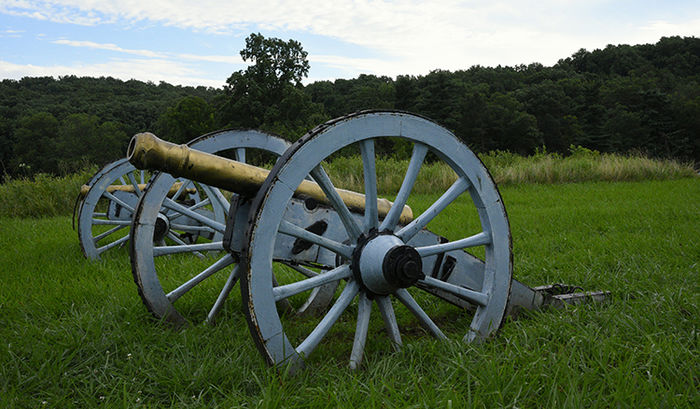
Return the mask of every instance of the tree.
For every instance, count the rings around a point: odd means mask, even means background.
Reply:
[[[17,173],[32,174],[36,172],[49,172],[56,173],[58,170],[58,161],[57,146],[59,122],[52,114],[45,112],[42,112],[24,117],[19,120],[19,125],[15,132],[15,144],[13,148],[14,156],[12,164]]]
[[[124,157],[125,143],[129,140],[121,125],[114,122],[106,122],[101,124],[97,116],[81,113],[69,115],[61,122],[58,133],[57,149],[59,170],[65,173],[78,170],[87,163],[102,165]]]
[[[160,138],[177,143],[185,143],[195,138],[211,131],[215,130],[214,115],[214,110],[211,105],[201,98],[196,96],[189,96],[181,99],[174,107],[169,107],[164,114],[161,115],[156,125],[156,130]]]
[[[241,50],[240,54],[244,61],[250,61],[255,63],[247,68],[246,73],[259,84],[264,84],[273,88],[278,88],[287,84],[300,85],[302,79],[307,77],[310,66],[307,60],[308,53],[303,50],[301,43],[291,39],[286,42],[277,38],[266,38],[259,33],[247,36],[245,49]]]
[[[260,34],[251,34],[246,40],[246,48],[240,52],[242,59],[255,62],[245,70],[234,72],[228,79],[224,89],[224,94],[216,101],[219,125],[248,128],[254,128],[287,133],[283,136],[293,140],[300,136],[307,130],[316,125],[318,120],[323,117],[321,106],[312,102],[310,96],[302,91],[301,79],[308,75],[309,66],[306,53],[299,42],[292,40],[285,41],[275,38],[266,38]]]

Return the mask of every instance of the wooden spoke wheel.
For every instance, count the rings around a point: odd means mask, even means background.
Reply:
[[[299,366],[317,351],[329,332],[341,331],[334,339],[342,339],[344,332],[354,332],[352,346],[348,345],[347,358],[352,368],[360,365],[366,345],[378,343],[367,333],[378,330],[371,323],[380,322],[391,344],[402,344],[402,322],[408,320],[420,324],[426,332],[440,338],[458,333],[466,341],[482,340],[500,328],[509,295],[512,272],[510,231],[506,212],[500,195],[491,177],[477,156],[450,132],[425,118],[401,112],[367,111],[336,119],[316,128],[295,143],[277,163],[253,202],[250,212],[242,280],[243,304],[252,336],[268,364]],[[283,218],[297,187],[309,173],[323,190],[345,233],[343,239],[334,239],[312,233]],[[286,236],[309,241],[336,255],[336,267],[317,275],[281,280],[276,271],[275,242]],[[349,209],[337,193],[334,184],[324,169],[324,161],[339,151],[353,152],[353,148],[362,157],[365,203],[362,214]],[[377,203],[381,175],[376,173],[375,148],[397,143],[413,151],[400,188],[388,213],[382,215]],[[455,182],[419,215],[410,221],[401,219],[404,205],[409,202],[421,169],[426,167],[426,157],[434,164],[440,162],[454,171]],[[472,288],[450,283],[430,273],[436,258],[454,251],[471,252],[480,257],[481,274]],[[326,314],[314,321],[291,316],[279,307],[282,301],[294,299],[330,282],[340,283],[336,299]],[[457,227],[458,235],[431,245],[421,244],[418,237],[457,202],[470,208],[474,215],[474,223]],[[469,311],[461,308],[458,312],[466,317],[462,328],[442,331],[454,320],[441,318],[439,310],[447,297],[464,300],[475,307]],[[378,321],[370,319],[374,302],[380,313]],[[325,353],[339,354],[336,348]],[[440,292],[446,297],[437,297],[432,294]]]
[[[138,171],[125,159],[121,159],[105,166],[93,176],[86,186],[89,190],[84,195],[80,203],[78,211],[78,233],[81,247],[86,258],[91,259],[99,259],[104,252],[124,246],[129,239],[131,222],[135,207],[151,175],[144,171]],[[192,194],[190,200],[197,200],[196,194]]]
[[[166,173],[160,173],[151,181],[136,209],[131,247],[133,276],[143,302],[153,315],[177,325],[204,320],[213,322],[240,276],[239,251],[224,247],[224,235],[226,231],[226,218],[232,223],[245,223],[249,205],[243,204],[246,200],[233,193],[230,199],[217,189],[213,189],[188,180],[179,179],[183,186],[198,186],[201,200],[192,206],[183,205],[168,197],[176,178]],[[275,160],[284,153],[290,144],[279,137],[253,130],[226,130],[205,135],[188,143],[190,148],[207,153],[228,156],[235,160],[249,164]],[[193,243],[187,243],[180,239],[183,233],[195,229],[200,233],[199,240]],[[201,213],[202,209],[213,204],[223,208],[226,215],[223,219],[213,212]],[[329,299],[323,300],[322,293],[308,299],[310,306],[320,303],[327,305]],[[229,199],[237,204],[229,216]],[[188,224],[183,224],[182,220],[192,220],[196,222],[194,228]],[[192,260],[191,253],[199,256],[200,260]]]

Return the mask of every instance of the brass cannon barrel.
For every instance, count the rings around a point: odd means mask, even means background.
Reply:
[[[169,173],[176,177],[183,177],[250,197],[254,196],[269,174],[268,170],[240,162],[192,149],[186,145],[179,145],[164,141],[149,133],[139,133],[134,136],[130,142],[127,153],[128,160],[138,169],[156,170]],[[304,180],[295,191],[295,195],[311,197],[321,203],[329,204],[327,197],[318,184],[308,180]],[[339,195],[351,211],[364,212],[365,196],[359,193],[342,189],[337,189]],[[390,201],[379,198],[378,203],[378,209],[379,217],[385,217],[392,205]],[[412,210],[408,206],[404,206],[399,222],[403,224],[409,223],[413,218]]]

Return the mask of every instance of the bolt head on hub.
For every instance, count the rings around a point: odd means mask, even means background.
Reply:
[[[411,286],[424,276],[422,269],[422,261],[420,255],[413,247],[404,245],[391,248],[386,254],[383,261],[382,267],[384,278],[390,283],[399,288],[406,288]]]
[[[412,286],[420,279],[424,277],[421,257],[413,247],[405,245],[402,240],[392,234],[381,234],[369,240],[359,250],[359,263],[357,263],[358,275],[366,288],[376,294],[389,294],[400,288],[406,288]]]

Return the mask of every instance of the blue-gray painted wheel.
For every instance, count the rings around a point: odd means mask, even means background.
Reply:
[[[390,345],[398,346],[418,332],[417,322],[426,333],[440,338],[456,336],[468,342],[487,338],[500,327],[508,300],[512,273],[511,243],[508,219],[501,197],[489,173],[474,153],[448,130],[420,116],[395,111],[364,111],[334,120],[316,128],[296,142],[277,163],[252,203],[244,254],[247,261],[241,274],[244,309],[253,339],[269,365],[298,367],[316,356],[344,356],[353,369],[360,365],[366,349]],[[309,173],[321,187],[336,218],[327,231],[342,230],[342,235],[314,234],[302,225],[296,225],[288,217],[296,188]],[[335,256],[335,268],[307,277],[279,274],[277,253],[281,241],[291,239],[310,241]],[[324,163],[340,151],[344,153],[358,152],[362,162],[365,200],[364,211],[351,210],[335,192],[335,185],[324,169]],[[292,301],[330,282],[339,283],[334,303],[323,316],[300,319],[280,308],[281,301]],[[384,192],[382,180],[389,175],[378,174],[375,151],[389,146],[406,148],[413,153],[398,192]],[[416,194],[422,175],[427,172],[427,183],[432,183],[429,173],[440,166],[453,170],[454,182],[435,200]],[[402,212],[405,204],[426,209],[414,218],[403,219]],[[395,199],[388,213],[382,213],[376,200],[383,196]],[[448,277],[455,265],[466,278],[451,282]],[[338,339],[352,339],[345,349],[337,349]],[[379,318],[371,319],[374,302],[379,312]],[[450,211],[456,211],[460,222],[452,221]],[[334,340],[332,349],[325,347],[327,337]],[[384,342],[376,334],[386,333]],[[461,303],[471,308],[454,307]]]
[[[137,206],[132,233],[131,250],[132,273],[143,302],[147,308],[156,318],[165,320],[177,325],[201,321],[214,322],[239,277],[239,250],[225,245],[226,221],[246,224],[248,205],[235,193],[227,192],[226,197],[217,189],[212,189],[198,183],[180,179],[180,183],[201,188],[201,200],[197,206],[186,207],[173,201],[167,194],[175,180],[170,174],[160,173],[149,184]],[[281,138],[255,130],[224,130],[207,134],[188,143],[189,147],[203,152],[226,156],[238,161],[259,165],[275,160],[285,152],[290,143]],[[176,238],[190,227],[182,224],[183,219],[196,220],[196,227],[202,233],[209,233],[211,237],[201,237],[197,243],[186,243]],[[211,212],[207,214],[200,211],[213,203],[224,209],[225,214],[223,218]],[[328,304],[319,297],[309,297],[309,305]],[[191,260],[190,254],[198,255],[201,260]],[[230,200],[236,203],[230,216]]]
[[[78,234],[81,248],[85,257],[89,259],[99,259],[103,253],[112,249],[124,247],[129,239],[129,232],[134,209],[150,177],[149,173],[142,171],[138,171],[124,158],[107,165],[97,172],[86,185],[89,189],[80,202],[78,212]]]

